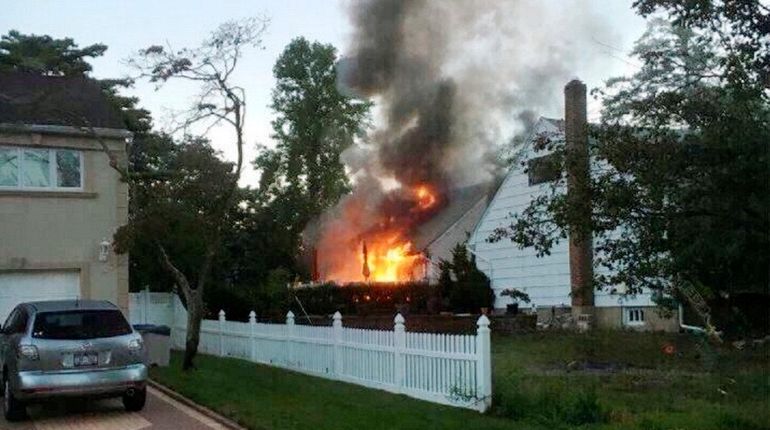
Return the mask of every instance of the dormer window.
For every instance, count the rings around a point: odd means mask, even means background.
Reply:
[[[81,151],[66,149],[38,148],[26,147],[0,147],[0,189],[45,190],[82,190],[83,184],[83,156]]]

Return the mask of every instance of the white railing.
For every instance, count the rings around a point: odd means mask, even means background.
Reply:
[[[236,357],[258,363],[277,366],[313,375],[379,389],[433,402],[485,411],[491,404],[491,359],[489,319],[482,315],[478,320],[477,335],[456,335],[405,332],[404,317],[396,314],[393,331],[366,330],[343,327],[341,313],[335,313],[332,327],[296,325],[292,311],[288,313],[285,324],[257,323],[254,311],[249,314],[249,322],[226,321],[225,311],[220,311],[218,320],[202,320],[199,351],[210,355]],[[176,300],[175,320],[172,330],[172,343],[175,348],[184,349],[186,328],[186,312]]]

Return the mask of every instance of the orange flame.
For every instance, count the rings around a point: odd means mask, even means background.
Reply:
[[[404,194],[411,207],[407,210],[413,214],[399,219],[393,215],[381,214],[374,227],[367,228],[365,232],[357,234],[353,226],[363,224],[360,218],[365,212],[359,205],[351,205],[346,208],[345,215],[324,235],[322,248],[319,252],[323,279],[340,283],[369,281],[374,282],[401,282],[413,280],[421,280],[426,274],[425,258],[415,247],[409,236],[414,226],[413,215],[420,217],[437,208],[439,204],[439,195],[431,184],[422,184],[404,190]]]
[[[437,198],[434,192],[426,185],[419,185],[412,190],[416,198],[419,209],[424,210],[429,209],[435,205],[437,201]]]
[[[364,254],[360,252],[355,256],[348,253],[349,263],[338,261],[334,268],[326,273],[324,277],[328,280],[340,282],[365,281],[380,282],[399,282],[420,279],[424,276],[422,263],[423,259],[420,253],[414,251],[412,243],[397,232],[366,238],[367,251],[366,256],[366,266],[369,270],[368,280],[365,278],[360,268],[364,265]],[[361,249],[360,244],[355,248]]]
[[[395,282],[415,278],[415,264],[419,261],[420,256],[412,251],[412,246],[411,242],[404,242],[393,245],[379,244],[374,247],[373,252],[369,252],[369,263],[371,270],[371,280],[378,282]]]

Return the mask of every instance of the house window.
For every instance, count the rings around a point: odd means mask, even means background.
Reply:
[[[14,187],[18,186],[19,176],[18,178],[19,166],[19,151],[15,148],[4,148],[0,147],[0,187]]]
[[[24,149],[22,151],[22,188],[49,188],[51,185],[51,173],[50,150]]]
[[[0,147],[0,189],[49,190],[81,190],[83,182],[83,157],[81,151],[65,149]]]
[[[70,150],[56,150],[56,168],[57,186],[67,188],[82,188],[81,179],[81,152]]]
[[[626,325],[635,326],[644,325],[645,321],[645,312],[643,308],[635,307],[630,308],[625,308],[625,315]]]
[[[547,155],[531,159],[528,162],[528,181],[530,186],[536,185],[541,183],[553,181],[559,179],[561,175],[560,167],[557,159],[554,154]]]

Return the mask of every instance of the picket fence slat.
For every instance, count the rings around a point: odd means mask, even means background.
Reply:
[[[199,351],[211,355],[234,357],[258,363],[286,368],[308,374],[402,394],[433,402],[485,411],[491,404],[491,354],[489,321],[485,315],[478,318],[476,335],[460,335],[441,333],[420,333],[406,332],[404,318],[399,314],[395,317],[393,330],[369,330],[344,327],[340,313],[334,314],[332,327],[295,324],[294,313],[288,312],[285,324],[258,323],[254,312],[249,313],[249,322],[228,321],[223,310],[217,320],[202,320]],[[185,345],[187,315],[179,300],[175,299],[172,306],[163,305],[171,311],[171,315],[156,319],[170,320],[172,327],[171,341],[174,348],[183,349]],[[141,301],[149,297],[136,299],[138,308],[148,309]]]

